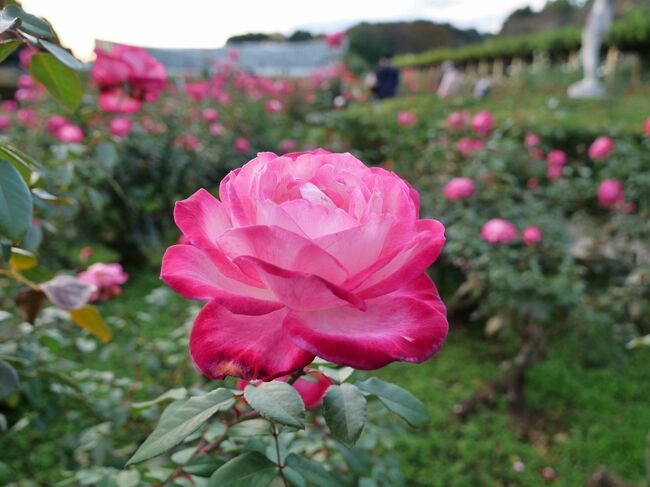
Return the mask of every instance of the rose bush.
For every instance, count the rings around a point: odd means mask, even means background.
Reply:
[[[194,364],[206,375],[215,379],[227,376],[268,380],[302,369],[316,357],[361,369],[375,369],[397,360],[419,362],[427,359],[440,348],[447,332],[445,308],[431,279],[424,273],[441,252],[444,244],[444,227],[438,221],[419,219],[419,197],[411,186],[392,173],[379,168],[369,168],[350,154],[335,154],[320,150],[303,153],[291,153],[279,157],[272,153],[262,153],[241,168],[230,173],[220,184],[220,202],[203,189],[175,206],[175,221],[191,245],[175,245],[166,250],[160,277],[182,296],[209,301],[197,318],[189,343]]]

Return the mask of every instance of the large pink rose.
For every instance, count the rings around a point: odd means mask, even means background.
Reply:
[[[188,298],[210,301],[197,316],[190,338],[190,353],[197,368],[207,376],[218,379],[227,376],[268,380],[302,369],[316,357],[361,369],[376,369],[394,361],[423,362],[441,347],[447,332],[446,312],[435,286],[425,272],[443,250],[445,229],[439,221],[419,218],[419,196],[413,188],[396,175],[381,168],[369,168],[351,154],[335,154],[322,150],[278,156],[272,153],[262,153],[241,168],[230,173],[220,184],[219,200],[203,189],[176,205],[174,218],[191,245],[173,245],[164,254],[161,278],[178,293]]]
[[[605,136],[601,136],[596,138],[589,148],[588,153],[590,158],[594,160],[602,160],[606,158],[614,148],[614,141],[609,137]]]

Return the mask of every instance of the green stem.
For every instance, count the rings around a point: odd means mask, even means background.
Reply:
[[[276,452],[277,462],[279,469],[279,474],[285,486],[286,487],[290,487],[288,482],[283,472],[284,466],[281,461],[281,457],[280,448],[278,437],[279,437],[279,433],[274,422],[270,421]]]

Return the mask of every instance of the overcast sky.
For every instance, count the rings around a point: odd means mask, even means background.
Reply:
[[[77,55],[85,59],[91,58],[95,38],[137,45],[155,47],[184,47],[207,48],[222,46],[231,35],[249,32],[273,32],[290,33],[299,28],[306,28],[315,32],[338,31],[361,20],[376,21],[426,19],[442,22],[449,22],[460,27],[472,27],[485,32],[496,32],[505,18],[512,10],[528,5],[539,10],[547,0],[331,0],[319,1],[297,0],[235,0],[227,2],[211,0],[22,0],[23,7],[29,12],[47,18],[57,30],[63,43],[74,50]]]

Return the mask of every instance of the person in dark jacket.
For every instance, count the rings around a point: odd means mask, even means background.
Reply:
[[[376,80],[373,89],[373,93],[376,98],[381,99],[390,98],[395,96],[399,83],[399,69],[391,63],[391,54],[384,54],[380,59],[377,67],[375,70],[375,76]]]

